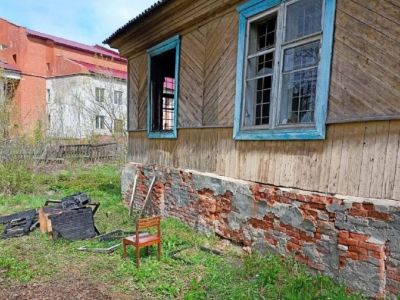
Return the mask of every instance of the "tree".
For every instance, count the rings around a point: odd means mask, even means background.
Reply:
[[[10,133],[12,128],[11,124],[12,119],[12,115],[15,111],[15,104],[13,100],[17,86],[18,86],[18,81],[14,79],[7,78],[5,70],[2,68],[0,68],[0,139],[6,139],[10,137]]]
[[[59,78],[50,79],[48,86],[48,107],[50,131],[50,135],[61,137],[88,138],[94,135],[109,135],[117,140],[122,136],[126,136],[125,130],[120,130],[126,128],[126,83],[123,81],[102,70],[103,72]]]

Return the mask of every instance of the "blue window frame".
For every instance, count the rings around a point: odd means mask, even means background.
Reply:
[[[239,27],[237,67],[235,111],[233,137],[237,140],[309,140],[324,139],[326,132],[326,121],[329,92],[336,0],[250,0],[236,7],[239,14]]]
[[[147,50],[148,56],[148,79],[147,122],[147,130],[149,138],[177,138],[178,110],[179,74],[180,52],[180,37],[177,35]]]

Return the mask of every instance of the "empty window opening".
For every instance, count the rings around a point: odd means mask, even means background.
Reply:
[[[13,57],[14,63],[17,63],[17,55],[15,54],[11,57]]]
[[[176,87],[175,80],[176,49],[172,49],[161,54],[151,57],[151,74],[150,78],[151,82],[151,127],[152,131],[171,131],[174,129],[175,117],[175,91]]]

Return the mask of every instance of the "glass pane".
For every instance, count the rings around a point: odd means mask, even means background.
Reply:
[[[243,119],[243,125],[246,127],[262,125],[269,125],[270,106],[271,96],[272,80],[272,76],[268,76],[261,78],[257,79],[248,81],[246,85],[246,99],[244,112]]]
[[[272,52],[273,53],[269,53],[254,57],[248,60],[248,67],[247,78],[249,79],[254,78],[260,76],[268,75],[272,75],[273,71],[274,57],[274,53]]]
[[[319,41],[312,43],[292,48],[285,50],[284,55],[284,72],[288,72],[299,69],[306,68],[318,65],[319,51]]]
[[[314,122],[314,112],[316,89],[318,68],[316,67],[311,69],[299,71],[283,75],[282,86],[282,98],[280,116],[280,124],[312,123]]]
[[[301,0],[287,7],[286,34],[286,41],[294,40],[299,38],[322,30],[322,14],[323,0]]]
[[[262,20],[258,20],[250,24],[250,29],[249,50],[249,54],[253,54],[257,52],[271,48],[275,47],[276,33],[276,24],[277,18],[276,14],[267,17]]]

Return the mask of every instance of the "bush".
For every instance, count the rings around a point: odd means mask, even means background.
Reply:
[[[29,167],[28,163],[19,161],[14,161],[10,162],[6,162],[0,165],[0,193],[6,195],[14,195],[18,193],[32,193],[35,191],[34,178],[34,174]]]

